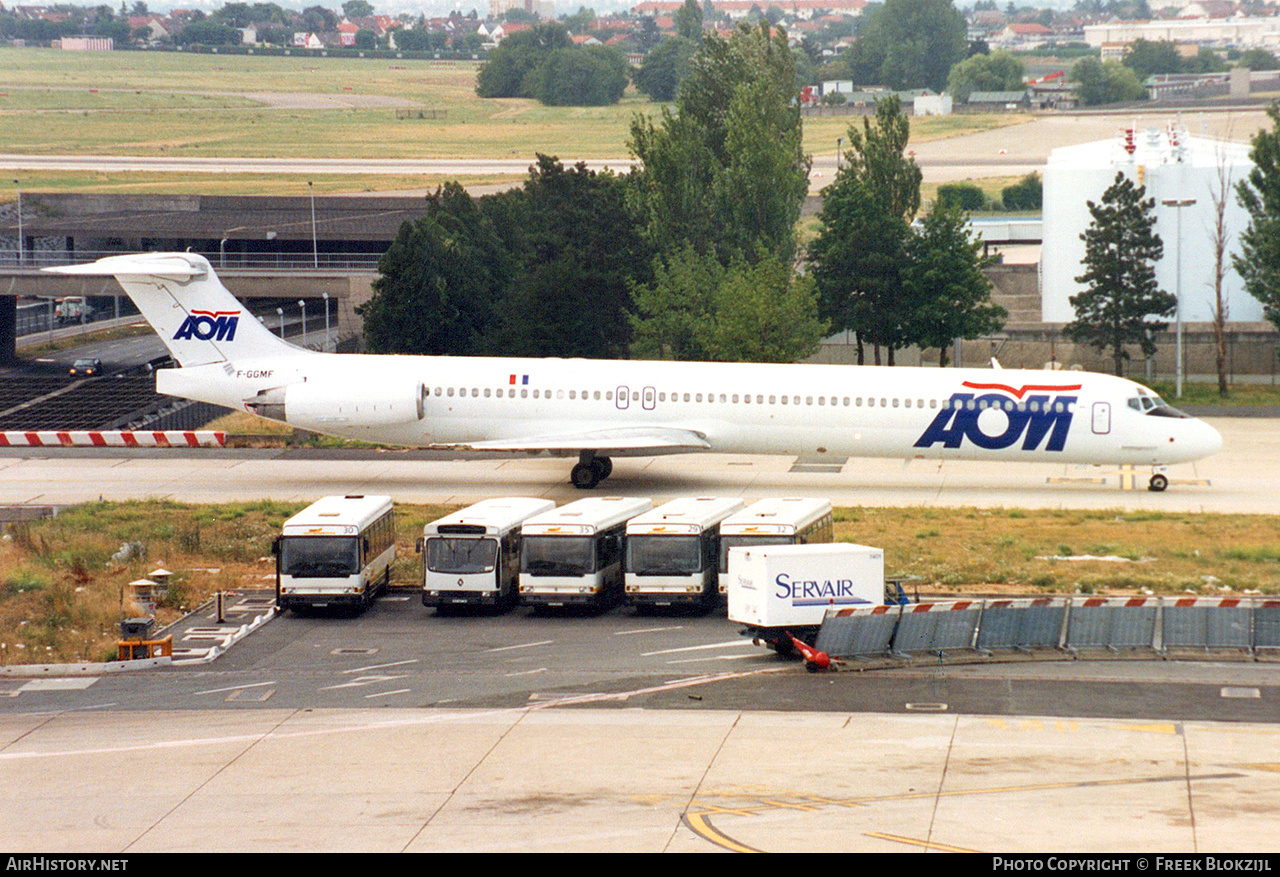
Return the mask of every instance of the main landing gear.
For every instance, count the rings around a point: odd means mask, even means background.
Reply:
[[[601,481],[608,477],[612,471],[612,461],[607,457],[597,457],[591,452],[581,452],[579,463],[574,466],[571,472],[571,482],[576,489],[592,489]]]

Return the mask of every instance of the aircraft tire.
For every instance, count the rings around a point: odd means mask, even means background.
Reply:
[[[1149,482],[1148,490],[1152,492],[1162,492],[1168,487],[1168,478],[1162,474],[1153,474]]]
[[[599,480],[603,480],[609,477],[612,471],[612,460],[608,457],[593,457],[591,465],[597,474]]]
[[[572,484],[575,488],[584,490],[593,489],[598,483],[601,477],[598,472],[595,466],[589,464],[579,463],[572,468],[570,480]]]

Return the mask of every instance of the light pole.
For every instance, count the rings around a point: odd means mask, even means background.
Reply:
[[[326,291],[321,294],[324,302],[325,316],[325,348],[326,352],[330,350],[331,341],[330,336],[329,294]]]
[[[318,250],[316,220],[314,190],[312,181],[307,182],[309,190],[310,200],[311,220],[313,243],[313,267],[318,268]]]
[[[1183,358],[1183,333],[1181,303],[1182,276],[1181,267],[1181,220],[1182,208],[1196,205],[1196,198],[1162,199],[1161,205],[1175,209],[1177,245],[1176,268],[1176,305],[1175,310],[1176,332],[1176,397],[1180,399],[1182,395],[1184,373]]]
[[[17,188],[17,214],[18,236],[17,260],[19,268],[23,265],[24,259],[24,240],[22,210],[22,194],[19,179],[12,180]]]
[[[837,173],[842,169],[842,146],[843,138],[837,138]]]
[[[283,313],[282,307],[277,307],[276,312],[278,316],[280,336],[283,340],[285,336]]]
[[[302,320],[302,329],[303,339],[302,343],[304,347],[307,346],[306,310],[306,303],[304,299],[300,299],[298,302],[301,310]]]

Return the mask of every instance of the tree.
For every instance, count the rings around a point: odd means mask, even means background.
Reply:
[[[1077,62],[1072,68],[1070,75],[1071,80],[1078,82],[1077,94],[1083,103],[1090,106],[1117,102],[1144,100],[1145,90],[1132,70],[1116,61],[1101,62],[1092,58],[1086,58]]]
[[[241,33],[236,28],[220,24],[207,19],[200,21],[194,21],[183,28],[176,36],[175,41],[181,45],[238,45],[241,41]]]
[[[967,29],[963,16],[950,0],[886,0],[883,6],[871,12],[854,48],[856,65],[863,73],[875,76],[860,81],[901,89],[925,87],[940,91],[945,88],[950,69],[968,55]]]
[[[743,25],[726,40],[711,32],[705,37],[678,92],[674,111],[663,107],[656,122],[638,115],[632,122],[630,148],[643,165],[635,174],[634,203],[642,218],[647,236],[657,252],[673,253],[689,242],[700,253],[714,252],[726,265],[736,254],[753,261],[762,248],[789,262],[794,248],[794,229],[808,185],[809,160],[802,150],[800,113],[794,90],[794,58],[783,30],[771,36],[768,27],[752,28]]]
[[[1004,49],[988,54],[975,54],[951,68],[948,78],[948,90],[957,101],[966,102],[973,91],[1010,91],[1024,89],[1025,69],[1021,61]]]
[[[1253,48],[1242,53],[1239,59],[1239,65],[1255,71],[1263,71],[1280,69],[1280,63],[1272,53],[1262,48]]]
[[[631,284],[648,282],[652,258],[626,205],[624,180],[610,173],[589,171],[583,163],[567,169],[555,158],[540,155],[522,187],[473,200],[456,182],[447,185],[428,200],[427,216],[405,225],[381,261],[371,300],[361,307],[367,343],[374,351],[429,354],[615,357],[626,355],[630,340]]]
[[[1076,319],[1064,327],[1064,333],[1074,341],[1091,345],[1100,351],[1110,349],[1116,376],[1123,376],[1123,361],[1130,358],[1124,346],[1137,343],[1148,357],[1155,353],[1154,334],[1165,327],[1166,323],[1149,318],[1170,316],[1177,304],[1175,296],[1158,288],[1153,265],[1163,255],[1163,243],[1155,232],[1154,199],[1143,200],[1146,188],[1135,184],[1120,171],[1098,204],[1090,200],[1087,205],[1093,220],[1081,237],[1085,241],[1084,273],[1074,279],[1087,289],[1069,299],[1076,312]]]
[[[545,61],[553,52],[574,46],[567,31],[558,24],[544,24],[508,36],[488,56],[477,72],[477,95],[487,98],[510,97],[536,97],[540,85]]]
[[[679,84],[688,72],[690,60],[697,50],[697,44],[683,37],[674,37],[665,40],[645,55],[633,78],[637,88],[655,101],[668,102],[675,99]]]
[[[677,36],[695,43],[701,42],[703,22],[703,10],[697,0],[685,0],[683,6],[675,11],[675,17]]]
[[[369,17],[374,15],[374,7],[366,0],[346,0],[341,5],[344,16],[350,19]]]
[[[581,47],[573,44],[566,29],[559,24],[545,24],[508,36],[488,57],[477,73],[477,95],[488,98],[505,97],[535,98],[547,105],[604,105],[618,102],[627,84],[629,68],[621,54],[609,47]]]
[[[1213,224],[1211,230],[1211,244],[1214,254],[1213,274],[1212,327],[1215,343],[1215,355],[1219,394],[1223,399],[1229,395],[1227,375],[1227,339],[1226,324],[1228,316],[1228,307],[1224,281],[1229,268],[1228,250],[1230,239],[1226,213],[1232,187],[1231,170],[1220,149],[1217,157],[1216,178],[1210,189],[1210,199],[1213,210]]]
[[[503,298],[504,326],[502,349],[509,355],[581,357],[623,357],[630,347],[631,285],[648,280],[652,257],[626,204],[625,181],[611,173],[591,171],[582,163],[566,169],[556,158],[540,155],[522,189],[509,194],[504,208],[510,211],[508,221],[520,228],[520,269]]]
[[[536,97],[546,106],[601,106],[617,103],[629,82],[627,62],[619,52],[611,47],[599,46],[586,47],[572,46],[551,52],[543,63],[537,81]]]
[[[920,347],[939,347],[941,368],[948,364],[948,348],[958,339],[972,339],[1001,330],[1007,311],[990,301],[991,283],[981,270],[987,263],[980,255],[982,243],[969,235],[967,215],[958,208],[938,203],[907,239],[901,272],[902,294],[910,308],[907,337]]]
[[[1133,42],[1122,59],[1122,63],[1133,71],[1139,80],[1144,80],[1153,75],[1165,75],[1183,72],[1183,61],[1174,43],[1167,41],[1150,41],[1139,39]]]
[[[653,283],[633,286],[635,303],[633,357],[661,359],[727,361],[791,362],[814,354],[827,327],[817,316],[817,301],[812,279],[795,274],[791,266],[770,253],[761,253],[754,264],[738,255],[726,267],[712,254],[700,254],[688,243],[675,254],[655,260]]]
[[[450,182],[428,199],[428,214],[421,219],[405,223],[381,260],[371,299],[356,310],[363,317],[365,338],[372,352],[435,355],[473,355],[499,352],[490,339],[499,322],[499,301],[517,270],[510,237],[502,234],[482,204],[474,201],[458,183]]]
[[[1240,254],[1232,256],[1234,267],[1243,279],[1246,291],[1263,304],[1266,318],[1280,330],[1280,105],[1273,103],[1267,111],[1272,123],[1271,128],[1258,131],[1252,139],[1250,158],[1254,166],[1246,178],[1236,186],[1238,202],[1249,212],[1249,225],[1240,237]]]
[[[880,347],[889,347],[891,365],[894,349],[903,345],[906,303],[899,297],[900,283],[899,271],[910,225],[920,205],[921,170],[914,159],[905,154],[910,125],[895,95],[877,102],[875,123],[864,117],[862,131],[852,124],[848,131],[850,147],[833,183],[825,189],[819,233],[808,250],[821,301],[820,314],[838,331],[856,332],[859,364],[864,361],[864,343],[873,344],[876,364],[880,363]]]

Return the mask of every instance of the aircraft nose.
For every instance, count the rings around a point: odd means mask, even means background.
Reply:
[[[1223,442],[1221,434],[1213,427],[1203,421],[1197,420],[1196,424],[1197,428],[1192,440],[1192,443],[1196,453],[1196,458],[1206,457],[1216,453],[1221,449]]]

